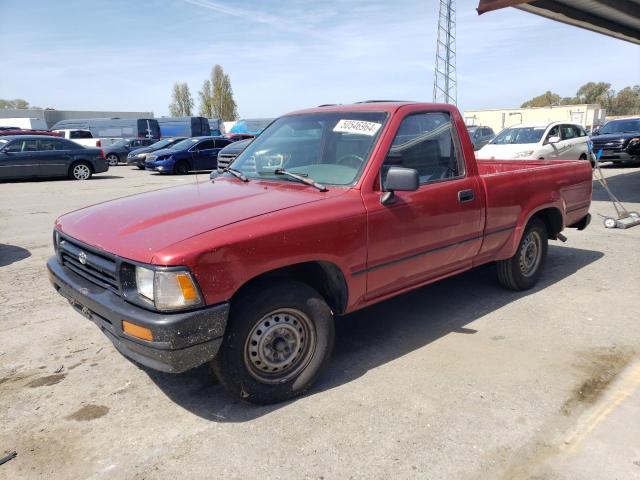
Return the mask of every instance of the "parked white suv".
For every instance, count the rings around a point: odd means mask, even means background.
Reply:
[[[589,143],[590,139],[581,125],[559,122],[554,122],[547,125],[522,124],[509,127],[501,131],[493,140],[476,152],[476,157],[480,159],[575,159],[586,160],[591,159]]]

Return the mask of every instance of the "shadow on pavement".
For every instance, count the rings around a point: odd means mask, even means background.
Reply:
[[[622,173],[618,175],[607,178],[607,183],[613,193],[621,202],[640,203],[640,170],[628,173]],[[593,185],[593,191],[592,200],[597,201],[609,201],[610,199],[608,195],[598,180],[594,180]]]
[[[31,256],[30,251],[24,248],[12,245],[4,244],[0,244],[0,267],[6,266],[11,264],[22,260]]]
[[[497,282],[494,265],[485,266],[419,289],[346,316],[336,318],[336,342],[333,357],[328,366],[308,395],[338,387],[358,378],[367,372],[425,346],[452,332],[474,334],[478,331],[464,326],[510,303],[547,288],[603,257],[601,252],[551,245],[545,269],[538,285],[528,292],[514,292],[502,288]],[[219,422],[242,422],[254,419],[295,402],[297,400],[269,406],[253,406],[235,400],[218,384],[206,365],[182,374],[166,374],[144,369],[149,376],[166,395],[179,405],[202,418]]]

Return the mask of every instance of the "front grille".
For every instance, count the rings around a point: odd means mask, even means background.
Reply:
[[[615,141],[599,142],[593,140],[593,147],[595,152],[601,149],[611,151],[618,151],[623,150],[624,140]]]
[[[217,168],[219,173],[222,173],[224,169],[228,167],[233,161],[237,156],[237,154],[224,154],[220,155],[219,153],[217,163]]]
[[[98,253],[96,250],[87,248],[67,237],[61,237],[58,245],[59,255],[63,265],[79,275],[97,285],[110,290],[119,295],[120,293],[118,274],[118,266],[115,260],[109,256]]]

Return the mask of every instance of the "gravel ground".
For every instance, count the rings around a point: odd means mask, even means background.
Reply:
[[[507,478],[640,478],[640,393],[638,294],[640,283],[640,227],[628,230],[606,230],[597,216],[586,232],[567,231],[568,243],[550,245],[546,270],[538,287],[527,293],[506,292],[496,283],[494,267],[483,267],[337,320],[336,350],[329,369],[307,396],[278,406],[256,407],[236,402],[201,368],[177,376],[142,370],[123,358],[93,324],[74,312],[48,283],[44,262],[52,254],[51,235],[54,218],[67,211],[117,197],[188,182],[206,181],[207,176],[161,177],[120,165],[86,183],[61,180],[0,183],[0,452],[15,450],[19,456],[0,466],[0,478],[121,478],[125,479],[186,478],[413,478],[446,479]],[[640,210],[640,168],[606,168],[605,172],[617,194],[635,210]],[[613,211],[600,188],[595,188],[592,215]]]

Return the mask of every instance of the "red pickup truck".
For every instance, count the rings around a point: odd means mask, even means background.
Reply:
[[[496,262],[499,282],[513,290],[531,289],[541,275],[549,239],[565,239],[561,233],[567,227],[583,229],[588,225],[592,183],[590,164],[583,161],[477,161],[460,112],[450,105],[401,102],[366,102],[352,105],[319,107],[286,115],[273,122],[224,172],[210,182],[177,187],[118,199],[62,215],[56,222],[54,236],[55,256],[47,262],[51,283],[78,311],[95,322],[124,356],[153,369],[178,373],[210,361],[218,380],[235,396],[254,403],[278,402],[299,394],[309,387],[329,358],[334,338],[334,318],[485,263]]]

